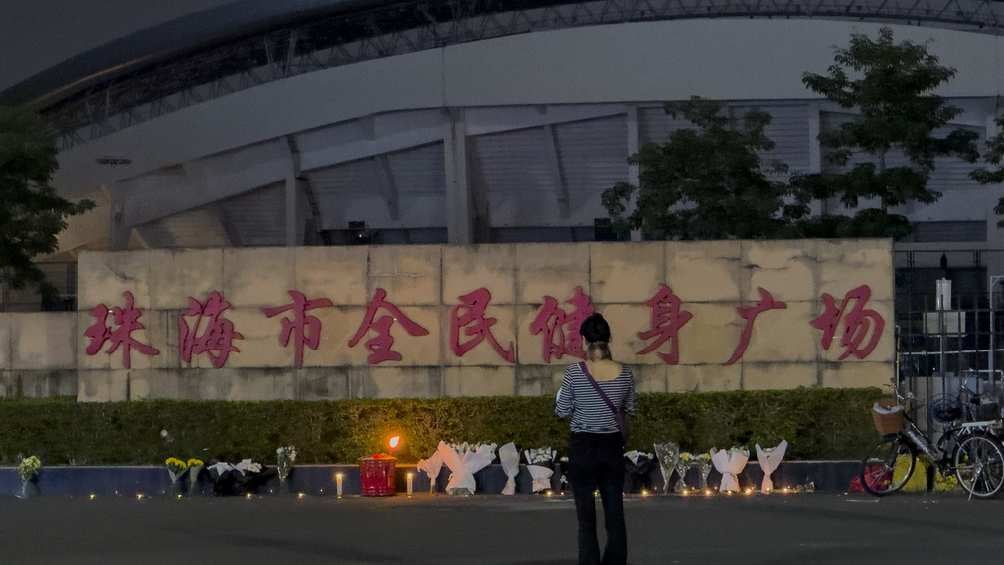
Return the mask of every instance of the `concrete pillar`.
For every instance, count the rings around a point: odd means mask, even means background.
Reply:
[[[808,121],[807,125],[808,133],[809,150],[808,159],[809,163],[807,173],[812,174],[817,174],[822,172],[822,152],[820,143],[818,137],[820,133],[820,107],[818,103],[814,102],[809,104],[808,113]],[[814,209],[812,213],[823,214],[829,212],[829,203],[825,200],[818,203],[818,209]]]
[[[627,139],[627,151],[629,157],[639,152],[641,142],[640,137],[639,118],[638,107],[635,105],[628,105],[626,109]],[[628,164],[628,182],[639,187],[640,179],[640,167],[636,164]],[[636,229],[631,231],[631,241],[640,241],[644,238],[641,230]],[[636,192],[634,201],[636,208],[638,199],[638,193]]]
[[[287,247],[303,245],[304,241],[305,211],[306,200],[303,194],[302,182],[299,178],[301,169],[300,154],[294,136],[287,136],[280,142],[289,162],[284,184],[285,206],[285,243]]]
[[[474,242],[474,234],[471,195],[467,161],[466,127],[464,112],[460,109],[449,109],[444,134],[444,157],[446,192],[446,208],[448,240],[452,244],[470,244]]]
[[[295,176],[288,176],[285,181],[285,243],[287,247],[304,245],[304,238],[306,217],[305,213],[306,201],[304,195],[303,182]]]
[[[128,249],[132,228],[126,223],[125,208],[125,200],[120,191],[114,190],[104,184],[101,189],[104,193],[109,203],[109,246],[112,251],[120,251]]]

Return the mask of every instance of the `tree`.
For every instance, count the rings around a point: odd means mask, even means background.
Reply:
[[[995,120],[999,132],[992,138],[986,141],[987,151],[983,157],[985,162],[993,167],[992,169],[980,168],[973,171],[969,176],[981,184],[996,184],[1004,182],[1004,166],[1002,162],[1004,158],[1004,117],[999,117]],[[1004,215],[1004,196],[1001,196],[993,211],[998,215]],[[1004,227],[1004,218],[996,223],[1000,227]]]
[[[720,103],[695,97],[687,102],[665,104],[665,111],[675,117],[682,116],[695,127],[673,131],[667,143],[648,143],[628,160],[640,167],[639,186],[623,182],[603,192],[602,202],[619,230],[640,229],[648,239],[686,239],[775,238],[793,236],[792,225],[809,213],[808,202],[785,182],[769,176],[786,172],[786,167],[779,163],[764,163],[760,155],[775,145],[764,133],[771,120],[769,113],[749,111],[738,121],[724,113]],[[633,211],[626,213],[633,197],[637,203]]]
[[[932,92],[955,76],[956,69],[941,65],[938,58],[928,51],[928,46],[907,41],[896,43],[891,29],[883,27],[875,40],[863,34],[853,34],[848,47],[836,50],[834,61],[825,75],[806,73],[802,77],[805,86],[845,108],[859,110],[860,118],[819,134],[829,164],[845,168],[853,155],[862,155],[870,159],[841,172],[826,172],[798,177],[792,182],[816,199],[838,198],[847,208],[857,208],[863,199],[876,199],[879,206],[858,211],[853,217],[826,214],[805,225],[807,235],[832,236],[902,236],[911,232],[910,224],[904,216],[889,213],[890,208],[914,201],[932,204],[941,194],[926,187],[937,157],[955,156],[970,162],[977,160],[976,133],[958,129],[938,138],[934,134],[963,112]],[[908,166],[887,167],[887,160],[893,150],[902,152],[909,162]]]
[[[75,203],[60,197],[50,183],[57,166],[57,152],[51,131],[35,113],[22,108],[0,107],[0,208],[0,284],[13,288],[22,288],[27,284],[36,285],[45,298],[53,288],[45,281],[43,272],[34,264],[33,259],[38,256],[55,252],[58,248],[58,234],[67,227],[66,218],[90,210],[95,204],[86,200]]]

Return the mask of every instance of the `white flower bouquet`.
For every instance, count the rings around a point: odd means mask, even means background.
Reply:
[[[784,457],[788,445],[786,441],[782,440],[776,447],[762,448],[758,443],[756,446],[757,459],[763,473],[763,478],[761,484],[761,491],[765,493],[772,492],[774,487],[771,476],[780,465]]]
[[[737,475],[741,474],[748,462],[750,454],[749,450],[741,447],[733,447],[728,450],[711,449],[711,459],[716,469],[722,476],[722,478],[719,489],[720,492],[737,492],[741,490]]]
[[[548,446],[538,448],[528,449],[524,450],[524,456],[527,463],[527,469],[531,476],[532,480],[532,492],[537,493],[551,488],[551,479],[554,473],[554,466],[557,456],[556,450]]]

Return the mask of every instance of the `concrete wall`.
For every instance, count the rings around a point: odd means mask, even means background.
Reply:
[[[894,366],[892,243],[883,240],[807,241],[759,241],[548,244],[461,246],[254,248],[81,254],[79,261],[79,313],[0,315],[0,395],[42,396],[76,394],[79,400],[96,401],[154,398],[209,399],[315,399],[553,394],[569,356],[544,362],[541,335],[532,335],[530,327],[545,294],[565,302],[579,285],[612,324],[614,356],[634,366],[639,391],[672,391],[789,388],[801,386],[881,386],[890,380]],[[873,291],[868,305],[887,322],[877,347],[867,358],[838,361],[845,322],[840,323],[829,351],[820,346],[821,332],[809,325],[823,310],[820,296],[829,292],[839,304],[848,290],[866,284]],[[214,369],[206,355],[196,355],[189,364],[179,359],[179,316],[188,306],[189,295],[203,301],[213,289],[222,292],[233,307],[224,314],[242,335],[224,368]],[[122,351],[87,355],[87,330],[94,322],[91,308],[124,306],[123,291],[132,292],[144,327],[131,336],[161,351],[150,357],[133,350],[130,370],[124,367]],[[513,343],[517,350],[516,364],[503,360],[486,341],[459,358],[450,349],[450,313],[459,296],[483,286],[493,294],[487,315],[498,320],[493,332],[503,346]],[[370,365],[365,344],[372,332],[353,348],[347,344],[362,323],[369,302],[378,287],[407,316],[427,329],[428,336],[410,337],[397,322],[392,327],[393,347],[404,359]],[[655,354],[637,354],[648,343],[637,336],[650,326],[651,308],[645,304],[663,282],[671,287],[694,318],[679,331],[679,364],[667,365]],[[291,288],[312,298],[329,298],[334,306],[309,311],[323,323],[318,350],[305,349],[303,368],[294,368],[293,344],[280,346],[281,316],[266,318],[260,308],[288,304]],[[760,286],[788,308],[761,313],[742,361],[726,366],[745,324],[735,307],[755,303]]]

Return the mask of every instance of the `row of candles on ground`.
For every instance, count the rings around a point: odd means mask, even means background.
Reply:
[[[815,491],[814,483],[792,487],[784,487],[773,492],[777,493],[786,494],[811,493]],[[715,495],[716,491],[709,489],[685,488],[678,494],[682,496],[701,496],[710,497]],[[339,499],[343,498],[343,484],[344,476],[341,472],[335,475],[336,481],[336,497]],[[751,486],[740,492],[727,491],[721,494],[728,496],[737,495],[751,496],[758,493]],[[407,484],[407,497],[413,497],[413,482],[414,474],[410,472],[406,474]],[[639,493],[641,497],[648,497],[654,494],[647,489],[642,489]],[[140,501],[150,497],[142,493],[136,493],[136,499]],[[304,492],[300,492],[295,495],[298,500],[302,500],[307,496]],[[556,493],[550,489],[544,492],[545,497],[551,497]],[[96,500],[97,496],[94,492],[88,495],[88,500]],[[254,499],[255,495],[251,493],[246,493],[245,498],[249,500]],[[564,490],[557,493],[560,497],[565,495]],[[177,493],[176,498],[180,500],[184,497]],[[319,495],[324,496],[324,490],[320,489]],[[599,491],[595,491],[594,495],[599,497]]]

